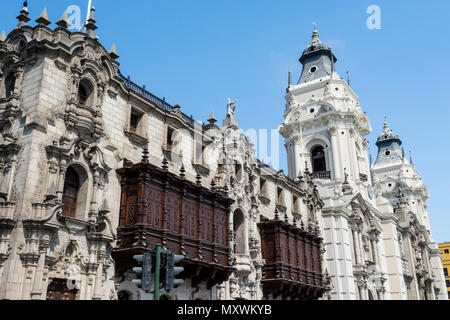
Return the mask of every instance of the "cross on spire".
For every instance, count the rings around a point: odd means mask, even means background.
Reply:
[[[314,22],[312,23],[315,31],[316,29],[317,31],[318,24]]]

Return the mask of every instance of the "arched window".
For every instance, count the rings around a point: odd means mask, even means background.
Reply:
[[[82,105],[86,105],[92,107],[93,107],[93,96],[94,98],[93,91],[93,87],[89,81],[87,80],[82,80],[80,83],[78,91],[78,95],[77,99],[79,104]]]
[[[319,172],[323,172],[327,171],[326,164],[325,152],[323,147],[321,146],[317,146],[319,147],[315,147],[312,151],[312,157],[313,173]]]
[[[241,210],[236,210],[233,216],[233,226],[235,238],[234,241],[234,250],[235,254],[243,255],[246,254],[246,246],[245,225],[245,220],[244,215]]]
[[[77,207],[78,194],[80,189],[80,180],[78,175],[76,171],[70,166],[67,171],[65,181],[63,195],[63,202],[64,206],[63,211],[63,216],[75,218],[76,217]]]
[[[15,85],[16,79],[13,73],[11,73],[6,77],[4,85],[4,96],[7,98],[11,97],[14,92]]]

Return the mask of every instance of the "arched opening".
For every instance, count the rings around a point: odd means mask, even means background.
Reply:
[[[118,300],[121,301],[128,301],[132,300],[131,297],[130,293],[129,293],[126,291],[122,291],[118,292]]]
[[[67,217],[82,219],[84,219],[85,213],[85,209],[87,205],[88,201],[87,192],[88,194],[88,180],[87,176],[81,166],[72,166],[68,168],[66,173],[62,199],[63,203],[63,215]]]
[[[245,240],[246,242],[245,229],[245,219],[244,215],[241,210],[237,210],[234,212],[233,219],[233,229],[235,237],[234,240],[234,253],[240,255],[245,255],[246,253],[246,245]]]
[[[89,81],[87,80],[82,80],[79,85],[77,100],[78,100],[78,104],[82,105],[86,105],[92,107],[93,107],[93,96],[94,98],[93,91],[93,87]]]
[[[63,211],[64,216],[75,218],[76,214],[78,194],[80,187],[80,180],[78,175],[76,171],[71,167],[67,169],[66,177],[64,186],[63,197],[63,202],[64,206]]]
[[[4,97],[8,98],[12,96],[14,92],[15,85],[16,79],[13,73],[11,73],[5,78],[4,89]]]
[[[49,284],[47,290],[47,300],[76,300],[77,295],[79,290],[75,289],[69,289],[68,285],[67,284],[67,280],[61,279],[53,279]]]
[[[319,172],[323,172],[327,171],[326,164],[326,160],[324,147],[320,146],[316,146],[312,151],[312,159],[313,173]]]

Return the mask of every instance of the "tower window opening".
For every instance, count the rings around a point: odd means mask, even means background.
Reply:
[[[311,67],[309,72],[311,73],[309,74],[313,74],[317,71],[317,67],[315,66],[314,66],[312,67]]]
[[[69,167],[67,171],[66,176],[64,187],[63,196],[63,205],[64,203],[63,212],[64,216],[75,218],[76,214],[77,206],[78,194],[80,187],[80,181],[79,177],[77,173],[73,168]]]
[[[385,153],[386,156],[389,156],[391,153],[388,149]]]
[[[78,104],[82,105],[93,106],[93,88],[89,81],[85,80],[82,80],[79,85],[78,94],[77,98]]]
[[[172,128],[168,128],[166,140],[167,149],[170,150],[172,149],[174,142],[175,138],[174,140],[174,130]]]
[[[5,80],[5,97],[8,98],[12,96],[14,92],[15,82],[16,80],[14,74],[12,74],[12,73],[8,75]]]
[[[313,171],[314,173],[319,172],[323,172],[327,171],[326,165],[325,152],[323,147],[321,146],[317,146],[319,147],[314,148],[312,152],[312,157]]]

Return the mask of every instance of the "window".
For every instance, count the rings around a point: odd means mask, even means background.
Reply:
[[[446,249],[444,250],[445,254],[449,254],[449,249]]]
[[[450,299],[450,292],[449,290],[448,295],[449,301]]]
[[[450,280],[446,280],[446,287],[449,288],[450,288]]]
[[[169,150],[171,150],[173,145],[174,139],[174,130],[172,128],[168,128],[166,142],[168,151]]]
[[[277,190],[277,204],[284,205],[284,192],[282,188],[278,187]]]
[[[261,178],[260,179],[260,195],[266,197],[268,197],[268,185],[267,181]]]
[[[313,173],[319,172],[323,172],[327,171],[326,168],[325,152],[323,147],[322,146],[318,146],[312,150],[312,159],[313,169]]]
[[[245,221],[244,214],[239,210],[235,211],[235,212],[233,216],[233,220],[234,240],[234,250],[235,254],[239,254],[242,255],[246,254],[246,242],[245,225]]]
[[[137,114],[137,113],[132,112],[130,118],[130,132],[137,133],[138,133],[138,130],[140,122],[142,118],[142,116]]]
[[[80,181],[79,177],[77,173],[73,168],[69,167],[67,171],[66,176],[64,187],[63,196],[63,205],[64,203],[63,211],[63,215],[69,217],[75,218],[76,214],[77,206],[78,194],[80,187]]]
[[[93,99],[94,97],[93,90],[94,92],[93,87],[89,81],[85,79],[80,82],[78,92],[77,100],[79,105],[86,105],[92,107],[94,103]]]
[[[446,268],[444,268],[444,274],[447,278],[448,276],[448,269]]]
[[[299,201],[297,196],[293,196],[292,212],[297,213],[299,213],[300,212],[299,207]]]
[[[5,80],[5,97],[8,98],[12,96],[14,92],[16,78],[15,80],[15,76],[12,73],[8,75]]]

